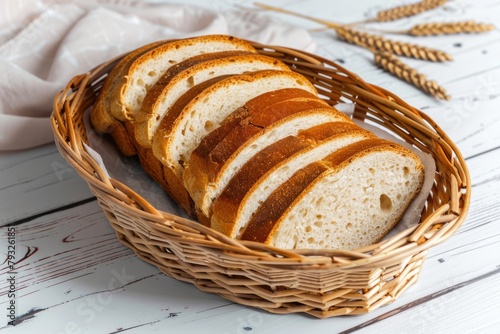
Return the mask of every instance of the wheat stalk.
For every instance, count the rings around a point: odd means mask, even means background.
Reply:
[[[408,5],[404,5],[392,8],[382,11],[378,12],[373,21],[382,22],[393,21],[401,18],[413,16],[421,13],[441,6],[447,2],[447,0],[424,0],[417,3]]]
[[[281,8],[255,2],[254,5],[264,9],[269,10],[294,16],[303,18],[312,21],[322,24],[329,28],[335,28],[340,27],[343,25],[342,24],[313,17],[303,14],[295,12]]]
[[[412,84],[418,88],[439,99],[448,100],[451,98],[442,87],[432,80],[427,80],[426,76],[404,63],[394,55],[388,52],[374,52],[374,62],[376,65],[392,74],[405,81]]]
[[[417,59],[439,62],[449,61],[453,59],[448,53],[438,50],[429,48],[414,44],[387,39],[382,36],[371,34],[350,28],[344,27],[340,27],[335,29],[339,38],[347,42],[377,51],[386,51],[397,55],[409,57]]]
[[[445,35],[453,34],[468,33],[480,33],[490,31],[494,29],[494,25],[482,23],[477,23],[474,21],[461,21],[457,22],[450,22],[446,23],[440,22],[435,22],[420,24],[418,24],[410,28],[406,33],[413,36]]]

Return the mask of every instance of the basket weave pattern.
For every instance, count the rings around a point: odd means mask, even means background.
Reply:
[[[464,160],[454,143],[428,116],[412,107],[388,91],[365,82],[361,78],[332,62],[317,56],[290,49],[252,43],[259,53],[274,57],[286,63],[295,71],[304,75],[317,87],[322,97],[333,105],[339,102],[355,102],[354,118],[377,124],[433,157],[437,163],[434,185],[429,195],[419,224],[379,243],[352,251],[332,250],[284,250],[253,242],[233,240],[198,223],[157,210],[130,188],[116,180],[109,178],[85,150],[83,143],[88,143],[82,115],[95,101],[105,77],[119,59],[112,60],[87,73],[74,77],[56,97],[51,121],[59,151],[85,180],[96,197],[120,242],[130,248],[142,259],[156,266],[164,273],[181,281],[189,282],[203,291],[214,293],[234,302],[282,314],[300,312],[320,318],[367,313],[394,300],[416,281],[429,248],[447,239],[458,229],[464,220],[470,203],[470,177]]]

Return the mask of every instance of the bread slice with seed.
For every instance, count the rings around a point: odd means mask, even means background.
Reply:
[[[164,118],[153,139],[153,151],[155,156],[181,180],[185,164],[192,152],[206,135],[218,127],[225,118],[233,111],[254,97],[267,92],[283,88],[300,88],[314,94],[318,94],[315,88],[304,76],[291,71],[264,70],[249,73],[231,76],[218,82],[204,90],[189,102],[175,119]]]
[[[256,51],[248,42],[231,36],[221,35],[209,35],[204,36],[172,41],[172,42],[162,45],[143,54],[125,68],[115,89],[111,92],[112,96],[111,112],[114,117],[123,122],[128,121],[133,121],[139,111],[145,96],[149,88],[153,86],[165,71],[173,65],[194,56],[205,53],[234,50],[238,50],[252,52]]]
[[[284,71],[290,71],[287,65],[280,61],[270,57],[239,51],[227,52],[222,52],[205,54],[191,58],[171,67],[163,76],[147,93],[140,110],[135,120],[135,136],[137,140],[143,147],[150,148],[152,144],[152,139],[165,114],[167,113],[175,101],[190,88],[199,83],[207,80],[216,76],[231,74],[241,74],[241,73],[272,69]]]
[[[374,137],[376,136],[352,123],[342,122],[329,122],[301,131],[295,136],[289,136],[267,147],[254,156],[246,163],[239,170],[231,179],[220,195],[215,200],[213,206],[213,213],[211,217],[211,227],[233,238],[239,238],[246,225],[261,203],[275,190],[294,175],[293,174],[306,165],[322,159],[339,149],[355,142]]]
[[[345,147],[319,161],[310,164],[298,171],[270,195],[257,210],[241,235],[241,239],[257,241],[285,249],[303,248],[328,248],[350,250],[372,244],[380,240],[399,220],[406,208],[420,190],[424,179],[423,167],[418,157],[412,152],[391,142],[377,138],[360,141]]]
[[[183,175],[184,185],[189,192],[201,211],[207,216],[211,215],[212,202],[221,192],[233,176],[248,160],[262,149],[283,138],[295,135],[300,131],[326,122],[339,121],[352,122],[345,115],[330,107],[317,97],[310,99],[290,99],[267,107],[263,104],[257,105],[259,97],[255,99],[254,106],[239,108],[230,120],[241,118],[240,123],[232,127],[217,144],[211,137],[219,136],[221,131],[215,131],[208,135],[191,155]],[[230,128],[224,124],[216,130]],[[207,143],[212,143],[212,147],[208,147]]]

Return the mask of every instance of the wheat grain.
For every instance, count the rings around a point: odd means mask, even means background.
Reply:
[[[445,4],[448,0],[424,0],[417,3],[408,5],[404,5],[392,8],[382,11],[378,12],[374,20],[378,22],[382,22],[393,21],[401,18],[413,16],[426,11],[436,8]]]
[[[445,89],[438,84],[433,80],[427,80],[426,76],[404,63],[391,53],[385,52],[374,52],[374,62],[376,65],[392,74],[405,81],[412,84],[418,88],[439,99],[449,100],[450,96],[446,93]]]
[[[480,33],[493,30],[495,28],[492,24],[478,23],[474,21],[461,21],[459,22],[449,22],[445,23],[441,22],[435,22],[420,24],[415,25],[408,30],[408,34],[414,36],[444,35],[466,33]]]
[[[382,36],[371,34],[350,28],[344,27],[336,28],[337,36],[341,39],[352,44],[354,44],[376,51],[386,51],[397,55],[409,57],[417,59],[439,62],[449,61],[453,59],[448,53],[438,50],[410,43],[391,40]]]

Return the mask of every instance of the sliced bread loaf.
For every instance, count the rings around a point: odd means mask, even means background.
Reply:
[[[188,90],[195,85],[214,77],[229,74],[238,74],[268,69],[272,69],[286,71],[290,70],[287,65],[273,58],[255,54],[243,54],[235,55],[234,52],[223,52],[206,54],[188,59],[178,64],[171,67],[164,75],[147,93],[141,108],[135,120],[135,135],[138,142],[145,147],[150,148],[152,144],[152,139],[165,114],[168,112],[175,101]]]
[[[357,141],[375,137],[372,133],[363,130],[353,123],[339,122],[332,122],[322,124],[300,132],[295,136],[287,137],[267,147],[251,158],[231,179],[220,195],[214,200],[211,227],[233,238],[238,238],[248,222],[261,203],[275,190],[301,168],[309,164],[320,160],[341,148]],[[289,154],[275,154],[283,149],[281,148],[291,146],[288,150]]]
[[[210,35],[204,36],[172,41],[172,42],[162,45],[145,53],[126,66],[116,88],[111,92],[112,98],[111,111],[114,117],[123,122],[133,120],[139,111],[147,92],[156,82],[168,68],[175,64],[194,56],[206,53],[234,50],[239,50],[251,52],[255,52],[255,49],[247,42],[230,36],[222,35]]]
[[[423,168],[417,156],[400,146],[377,138],[357,126],[346,116],[319,99],[317,90],[308,79],[274,58],[259,55],[250,43],[230,36],[213,35],[151,44],[132,52],[121,60],[105,81],[91,115],[91,123],[98,132],[110,132],[123,155],[129,156],[138,153],[141,165],[190,216],[230,237],[261,242],[280,248],[327,248],[354,249],[377,241],[393,227],[420,189],[423,179]]]
[[[295,173],[290,179],[275,190],[260,206],[241,235],[241,239],[258,241],[285,249],[302,248],[316,248],[355,249],[377,242],[394,226],[403,214],[406,208],[420,190],[424,176],[423,168],[418,157],[412,152],[396,144],[376,138],[360,141],[345,147],[319,161],[310,164]]]
[[[153,151],[156,157],[168,168],[181,178],[185,164],[192,152],[206,135],[218,127],[229,114],[237,108],[245,104],[249,100],[263,93],[287,87],[294,88],[300,88],[316,94],[316,88],[306,79],[297,73],[289,71],[263,70],[228,77],[212,85],[193,98],[184,108],[175,120],[169,119],[171,112],[164,118],[153,139]]]

